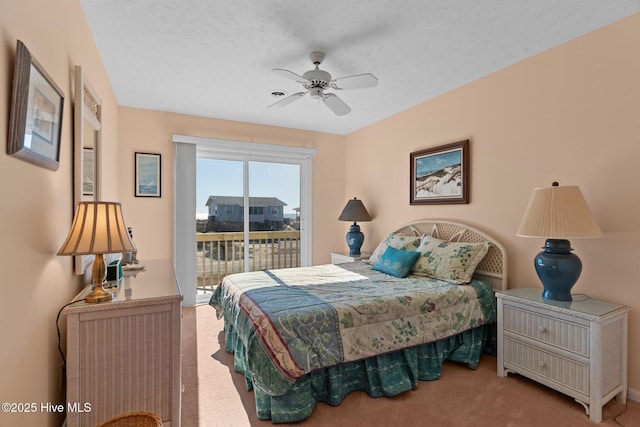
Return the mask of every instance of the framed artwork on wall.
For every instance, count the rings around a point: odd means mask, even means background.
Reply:
[[[423,150],[410,153],[410,205],[433,204],[469,204],[469,167],[468,154],[469,140],[457,142]]]
[[[161,197],[161,155],[151,153],[135,152],[135,197]]]
[[[20,40],[18,40],[16,50],[7,151],[10,155],[51,170],[58,170],[59,164],[61,126],[64,101],[64,94]]]

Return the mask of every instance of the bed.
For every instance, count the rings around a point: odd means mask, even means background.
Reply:
[[[461,223],[442,220],[423,220],[407,224],[387,235],[376,248],[370,259],[353,263],[258,271],[228,275],[215,291],[210,301],[219,318],[224,318],[225,350],[234,354],[234,369],[244,375],[246,386],[254,391],[257,416],[275,423],[298,422],[310,416],[318,401],[337,406],[348,393],[358,390],[365,391],[372,397],[391,396],[416,388],[419,380],[434,380],[439,377],[444,359],[464,363],[475,370],[496,322],[495,290],[507,289],[507,255],[500,242],[480,230]]]

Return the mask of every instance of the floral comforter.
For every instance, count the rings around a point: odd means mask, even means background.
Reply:
[[[469,285],[456,285],[441,281],[415,276],[402,279],[372,270],[370,265],[361,262],[355,263],[260,271],[227,276],[212,297],[210,304],[216,308],[218,318],[225,316],[225,328],[232,328],[246,348],[249,368],[254,378],[265,378],[259,371],[264,365],[265,353],[270,360],[269,377],[275,368],[283,378],[292,383],[304,375],[319,369],[441,339],[495,321],[495,297],[489,284],[475,280]],[[251,362],[252,353],[263,362]]]

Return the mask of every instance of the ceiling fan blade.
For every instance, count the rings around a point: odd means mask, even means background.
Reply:
[[[352,110],[349,106],[336,95],[332,93],[327,93],[322,99],[325,104],[337,115],[340,116],[348,114]]]
[[[378,79],[373,74],[367,73],[362,74],[338,78],[332,81],[332,87],[339,89],[354,89],[375,87],[378,83]]]
[[[303,96],[309,92],[299,92],[293,94],[274,103],[266,107],[269,108],[282,108],[291,103],[295,101]]]
[[[308,83],[308,80],[301,76],[291,71],[284,69],[272,69],[272,71],[279,75],[284,77],[298,82],[303,84]]]

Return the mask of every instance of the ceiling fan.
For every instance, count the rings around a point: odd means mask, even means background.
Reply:
[[[325,58],[325,54],[321,52],[312,52],[309,56],[316,68],[306,72],[301,76],[291,71],[284,69],[272,69],[273,72],[302,84],[306,91],[295,93],[268,106],[267,108],[281,108],[287,105],[309,93],[313,99],[321,100],[338,116],[348,114],[352,109],[334,93],[326,93],[325,90],[330,89],[337,90],[367,88],[377,86],[378,80],[373,74],[367,73],[349,76],[333,79],[330,73],[319,69],[319,66]]]

